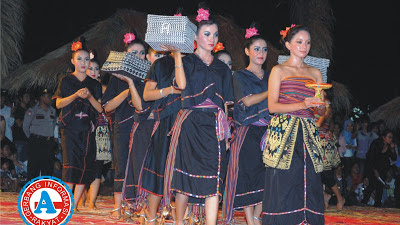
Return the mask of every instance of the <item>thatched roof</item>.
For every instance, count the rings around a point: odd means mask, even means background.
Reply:
[[[309,28],[311,32],[312,42],[312,46],[309,55],[320,58],[326,58],[332,61],[333,39],[332,35],[334,22],[334,18],[331,6],[329,0],[290,0],[290,13],[292,23],[305,25]]]
[[[371,121],[374,122],[379,120],[383,120],[387,128],[388,128],[395,131],[400,131],[400,97],[396,97],[390,101],[374,110],[375,111],[371,112],[369,116]]]
[[[0,25],[1,25],[0,36],[1,43],[0,44],[0,59],[1,57],[0,66],[0,71],[2,80],[8,76],[10,71],[15,69],[22,64],[22,57],[21,53],[22,47],[22,41],[24,36],[23,21],[25,9],[25,0],[17,0],[7,1],[1,0],[0,5],[1,12]]]
[[[331,106],[332,112],[335,116],[345,118],[349,115],[353,106],[351,100],[352,102],[352,95],[351,95],[349,90],[346,85],[340,83],[335,81],[332,81],[332,88],[333,96],[331,100]]]
[[[147,26],[147,13],[139,12],[132,10],[123,9],[117,11],[113,16],[103,21],[99,22],[86,32],[82,34],[86,40],[87,47],[96,49],[100,63],[103,63],[106,59],[110,50],[123,51],[124,47],[123,38],[124,34],[129,31],[135,33],[140,39],[144,39]],[[51,89],[55,89],[59,79],[71,66],[70,60],[71,56],[70,46],[73,40],[71,42],[49,53],[43,57],[31,63],[23,65],[12,73],[9,79],[7,79],[4,85],[11,92],[15,92],[22,88],[32,88],[45,87]],[[227,50],[232,54],[233,62],[233,70],[244,68],[247,56],[244,53],[245,33],[245,29],[241,28],[233,23],[232,20],[222,16],[217,16],[219,23],[219,40],[224,43]],[[266,65],[266,69],[270,70],[273,66],[277,64],[277,59],[280,52],[268,42],[268,56]],[[195,16],[189,16],[190,20],[194,22]]]

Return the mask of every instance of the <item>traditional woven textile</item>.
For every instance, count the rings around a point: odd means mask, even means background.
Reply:
[[[181,52],[186,53],[193,53],[194,47],[194,39],[197,28],[186,16],[168,16],[148,14],[147,19],[147,30],[145,36],[145,40],[154,50],[159,51],[164,51],[160,46],[166,44],[178,48]]]
[[[330,60],[329,59],[313,57],[311,56],[307,56],[304,60],[305,63],[318,69],[321,71],[323,78],[323,82],[326,83],[327,81],[327,70],[330,64]],[[286,55],[279,55],[278,59],[278,63],[280,64],[288,60],[290,56]]]
[[[324,167],[322,158],[323,152],[321,145],[319,136],[313,119],[293,116],[285,114],[278,114],[272,117],[267,132],[266,142],[264,147],[263,160],[266,166],[269,167],[281,169],[289,169],[291,163],[297,136],[297,131],[301,125],[303,132],[304,143],[312,160],[314,166],[315,172],[322,172]]]
[[[323,152],[319,135],[315,123],[314,114],[311,110],[305,109],[283,114],[275,114],[275,116],[271,118],[267,131],[266,142],[264,147],[263,158],[264,163],[269,167],[283,169],[289,169],[291,162],[298,130],[301,124],[303,131],[303,135],[304,143],[313,162],[316,173],[323,171],[323,163],[322,158]],[[301,102],[306,98],[314,95],[314,91],[310,89],[306,88],[305,84],[313,82],[312,78],[292,76],[284,79],[281,83],[279,98],[279,103],[286,104]]]
[[[151,65],[151,62],[143,59],[141,59],[135,56],[135,53],[131,52],[123,52],[111,51],[107,59],[103,65],[101,69],[102,71],[119,74],[130,77],[130,78],[144,80]]]

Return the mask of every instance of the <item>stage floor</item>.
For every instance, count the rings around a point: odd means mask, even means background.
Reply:
[[[335,211],[332,205],[332,209],[328,209],[325,213],[326,224],[332,225],[337,224],[362,224],[366,225],[379,224],[384,224],[389,225],[396,224],[400,224],[400,209],[386,208],[362,207],[344,207],[344,210],[340,211]],[[94,211],[91,211],[84,208],[80,209],[80,213],[74,213],[68,224],[70,225],[95,224],[135,224],[121,221],[117,221],[111,220],[108,216],[113,207],[113,196],[99,196],[97,203],[98,210]],[[19,215],[17,203],[18,199],[18,193],[8,193],[2,192],[0,195],[0,224],[25,224]],[[237,212],[235,215],[235,220],[237,225],[245,224],[243,212]]]

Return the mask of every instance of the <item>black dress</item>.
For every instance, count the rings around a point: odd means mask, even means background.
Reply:
[[[228,168],[227,181],[224,196],[224,214],[223,212],[224,221],[229,222],[233,217],[233,210],[256,205],[261,203],[263,198],[265,171],[265,167],[262,158],[261,140],[267,128],[267,124],[270,119],[268,108],[268,101],[267,99],[248,107],[241,101],[246,97],[267,91],[269,72],[265,71],[264,77],[260,79],[250,71],[245,69],[234,73],[233,78],[234,96],[235,94],[234,117],[236,127],[231,144],[229,164]]]
[[[61,133],[61,141],[63,164],[63,169],[62,178],[64,182],[76,184],[88,184],[94,180],[96,173],[96,157],[94,127],[98,114],[98,113],[91,104],[88,99],[77,98],[68,105],[61,109],[59,118]],[[101,99],[101,87],[100,83],[88,77],[81,81],[71,74],[67,74],[60,79],[54,98],[64,98],[73,94],[81,88],[88,88],[95,99]]]
[[[129,150],[129,146],[130,134],[133,126],[134,120],[134,115],[135,109],[132,104],[130,100],[130,94],[129,97],[125,98],[121,104],[115,109],[113,114],[112,129],[112,134],[113,138],[112,142],[113,146],[113,166],[115,170],[114,177],[114,192],[121,192],[125,176],[125,172],[127,159]],[[128,84],[116,77],[112,76],[104,94],[102,100],[103,107],[111,100],[117,96],[122,92],[129,88]]]
[[[146,195],[144,192],[163,197],[165,164],[169,150],[171,136],[168,135],[175,121],[177,114],[181,107],[180,94],[171,94],[164,98],[154,101],[153,112],[154,118],[156,122],[154,129],[154,133],[150,141],[150,144],[145,159],[141,173],[140,188],[140,194],[143,201]],[[167,56],[155,61],[148,74],[145,81],[150,81],[157,82],[157,89],[166,88],[173,85],[174,75],[174,59],[170,56]]]
[[[189,196],[189,203],[204,203],[205,198],[215,196],[222,196],[223,191],[228,159],[224,139],[230,136],[226,119],[222,110],[226,101],[233,101],[232,73],[226,65],[218,59],[214,59],[212,63],[208,66],[196,54],[191,54],[182,58],[186,77],[186,88],[181,92],[182,102],[182,110],[180,110],[174,125],[170,150],[167,161],[166,171],[166,183],[167,191],[169,184],[173,193],[179,193]],[[171,171],[173,175],[171,179]]]
[[[143,80],[135,80],[135,86],[141,99],[142,111],[135,110],[134,117],[134,123],[131,131],[130,132],[130,136],[128,144],[128,154],[126,158],[125,165],[125,177],[122,190],[123,199],[126,204],[130,206],[132,202],[134,207],[135,206],[137,194],[138,194],[138,182],[140,173],[147,150],[150,144],[151,137],[154,132],[154,126],[155,122],[151,112],[153,108],[153,102],[145,102],[143,99],[143,95],[145,84]],[[136,210],[135,207],[131,209]]]

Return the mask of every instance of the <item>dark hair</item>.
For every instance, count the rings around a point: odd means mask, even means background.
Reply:
[[[214,24],[218,26],[218,21],[213,17],[211,13],[210,14],[209,19],[207,20],[203,20],[199,22],[198,23],[196,34],[198,34],[198,33],[202,26],[209,25],[214,25]],[[199,9],[202,9],[209,10],[209,8],[205,2],[200,2],[198,6]]]
[[[148,48],[147,44],[143,41],[139,39],[136,36],[135,40],[134,40],[131,42],[127,44],[125,44],[125,50],[127,51],[129,48],[130,47],[136,44],[139,44],[143,46],[145,51],[145,54],[147,54]]]
[[[389,133],[392,133],[393,135],[393,131],[389,129],[384,129],[381,134],[382,137],[386,137]]]
[[[72,58],[74,58],[75,54],[80,51],[86,51],[89,55],[89,51],[86,47],[86,41],[84,37],[82,36],[81,36],[76,40],[82,43],[82,48],[78,50],[74,51],[72,51]]]
[[[308,27],[303,25],[295,25],[294,27],[290,28],[287,32],[286,36],[281,38],[281,44],[282,44],[285,51],[288,52],[288,48],[287,50],[285,43],[287,42],[291,42],[291,41],[295,35],[301,31],[305,31],[311,34],[311,33]]]
[[[232,57],[232,56],[230,52],[224,49],[225,50],[221,50],[215,53],[214,52],[214,57],[218,58],[220,56],[224,54],[228,55],[231,59]]]
[[[178,7],[178,10],[177,8],[176,14],[181,14],[183,17],[184,13],[183,14],[184,10],[183,7]]]
[[[7,160],[7,159],[2,157],[1,160],[1,168],[4,164],[8,163],[9,166],[10,164],[9,160]]]
[[[89,52],[89,54],[92,54],[93,56],[93,57],[90,61],[90,62],[94,62],[98,64],[100,68],[100,66],[101,66],[98,60],[98,56],[97,58],[98,55],[96,50],[95,49],[91,49]]]
[[[111,76],[111,74],[107,72],[103,72],[105,73],[100,76],[100,81],[101,85],[105,85],[107,86],[110,80]]]
[[[370,123],[369,117],[367,116],[362,116],[359,121],[362,123]]]
[[[351,165],[351,169],[354,165],[358,165],[360,168],[360,163],[358,161],[354,161]]]
[[[290,42],[297,33],[301,31],[305,31],[309,33],[310,35],[311,33],[308,27],[303,25],[295,25],[295,26],[289,29],[287,33],[285,38],[281,38],[285,41],[283,42]]]
[[[20,100],[21,99],[23,98],[25,94],[27,94],[31,96],[31,93],[26,89],[22,89],[18,92],[17,96]]]
[[[256,28],[258,30],[258,34],[251,37],[245,40],[245,48],[250,49],[250,47],[255,41],[260,40],[260,39],[265,41],[266,43],[266,40],[261,36],[259,30],[260,32],[259,24],[255,22],[252,22],[251,26],[250,24],[250,28]]]
[[[372,129],[377,128],[378,128],[378,123],[376,122],[370,122],[368,127],[368,131],[372,131]]]
[[[3,139],[2,141],[1,139],[1,149],[3,149],[7,144],[10,148],[11,151],[11,144],[7,139]]]

